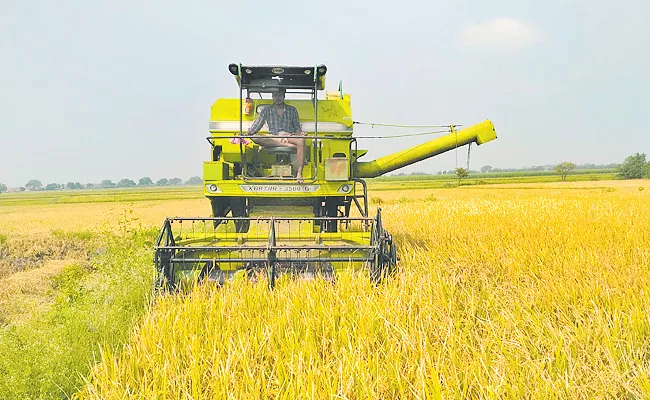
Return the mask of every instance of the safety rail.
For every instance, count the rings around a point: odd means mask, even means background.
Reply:
[[[251,140],[254,144],[253,137],[257,137],[277,139],[295,139],[312,140],[313,144],[311,147],[311,161],[312,171],[311,178],[306,179],[302,178],[273,177],[263,176],[248,176],[248,163],[245,162],[245,151],[243,143],[239,142],[240,157],[242,161],[242,178],[244,181],[253,180],[275,180],[294,181],[301,180],[307,183],[313,183],[317,181],[317,174],[318,164],[322,162],[322,148],[317,144],[327,140],[340,140],[349,141],[351,153],[357,154],[358,150],[358,144],[356,138],[348,136],[318,136],[316,131],[314,135],[280,135],[270,134],[250,136],[244,135],[228,135],[208,136],[206,139],[212,147],[216,146],[215,140],[232,139],[242,139]],[[353,160],[348,160],[351,167]],[[354,171],[350,170],[350,176]]]

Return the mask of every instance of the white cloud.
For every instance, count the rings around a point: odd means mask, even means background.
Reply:
[[[496,18],[487,22],[469,25],[464,27],[459,38],[461,43],[467,46],[486,47],[513,48],[521,48],[535,43],[540,41],[542,37],[541,33],[534,27],[517,20],[508,18]]]

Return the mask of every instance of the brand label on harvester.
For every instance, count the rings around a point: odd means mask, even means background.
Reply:
[[[260,192],[283,193],[311,193],[317,191],[320,187],[320,185],[239,185],[242,190],[246,192],[254,192],[258,193]]]

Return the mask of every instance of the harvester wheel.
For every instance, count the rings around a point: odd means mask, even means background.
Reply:
[[[165,250],[158,250],[155,257],[155,260],[157,272],[157,277],[155,285],[155,290],[161,290],[165,288],[171,291],[175,289],[174,272],[174,266],[170,259],[174,256],[173,251]]]
[[[165,273],[164,280],[164,284],[169,290],[170,291],[174,291],[177,287],[174,277],[174,267],[172,263],[170,263],[167,268]]]
[[[397,266],[397,262],[396,249],[395,244],[393,244],[391,239],[390,250],[390,271],[391,273],[395,271]]]
[[[229,211],[230,211],[231,207],[229,198],[224,198],[218,197],[220,198],[211,198],[212,216],[216,218],[226,216]],[[213,224],[215,229],[220,225],[221,221],[219,220],[214,220]]]
[[[199,274],[197,278],[197,284],[201,285],[205,283],[209,278],[210,268],[211,263],[207,262],[206,262],[201,269]]]
[[[392,236],[385,231],[381,237],[379,249],[370,268],[371,280],[375,285],[381,283],[383,279],[394,272],[396,268],[396,251],[395,246],[392,240]]]
[[[157,268],[154,270],[156,271],[154,280],[152,286],[152,297],[155,297],[160,294],[164,292],[165,288],[165,280],[163,275],[160,270]]]
[[[233,197],[231,200],[232,217],[244,217],[248,218],[250,215],[248,204],[248,199],[242,198]],[[236,232],[239,233],[248,232],[250,225],[250,219],[242,220],[235,221]]]
[[[325,201],[325,205],[324,209],[326,217],[334,217],[334,218],[338,217],[338,209],[339,205],[337,199],[328,199]],[[338,220],[328,220],[324,222],[325,226],[323,231],[333,233],[337,232],[338,228]]]
[[[269,273],[265,270],[265,263],[253,262],[251,263],[247,263],[245,267],[246,272],[248,278],[251,282],[256,283],[265,276]]]
[[[381,282],[383,266],[381,261],[381,257],[380,254],[376,254],[374,260],[371,265],[370,268],[370,278],[372,283],[374,284],[378,284]]]

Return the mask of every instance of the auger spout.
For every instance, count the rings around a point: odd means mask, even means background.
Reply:
[[[355,165],[355,177],[362,178],[373,178],[431,157],[435,156],[464,145],[474,142],[480,145],[497,138],[494,126],[491,121],[487,120],[486,121],[462,130],[435,139],[420,145],[368,162],[357,162]]]

